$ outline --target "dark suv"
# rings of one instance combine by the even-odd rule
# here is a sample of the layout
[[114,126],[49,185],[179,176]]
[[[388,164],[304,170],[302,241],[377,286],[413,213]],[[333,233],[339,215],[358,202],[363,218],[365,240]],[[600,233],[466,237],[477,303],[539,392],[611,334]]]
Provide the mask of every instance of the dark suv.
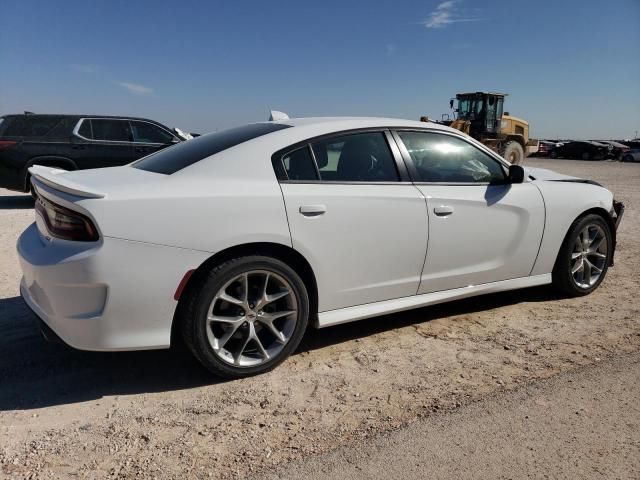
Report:
[[56,167],[68,170],[86,169],[124,165],[158,150],[187,139],[181,131],[171,129],[157,122],[141,118],[90,115],[20,114],[0,116],[0,187],[26,192],[30,189],[28,168],[34,164]]

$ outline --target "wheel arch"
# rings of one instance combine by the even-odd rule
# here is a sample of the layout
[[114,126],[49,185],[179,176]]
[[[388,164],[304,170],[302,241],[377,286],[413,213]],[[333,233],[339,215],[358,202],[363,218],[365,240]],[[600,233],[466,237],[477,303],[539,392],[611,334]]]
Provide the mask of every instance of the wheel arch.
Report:
[[564,236],[561,244],[557,248],[555,260],[556,262],[562,246],[573,228],[574,224],[584,217],[591,214],[595,214],[603,218],[609,227],[612,237],[613,250],[612,255],[612,263],[615,252],[616,242],[616,228],[615,221],[610,213],[605,209],[601,207],[592,207],[579,214],[570,224]]
[[255,242],[230,247],[216,253],[204,261],[193,273],[189,278],[182,292],[174,313],[171,330],[171,344],[174,345],[179,338],[179,313],[189,295],[200,282],[203,276],[214,266],[234,258],[251,255],[260,255],[275,258],[285,263],[295,270],[301,278],[306,287],[309,298],[310,326],[318,327],[318,291],[316,277],[310,264],[301,253],[289,246],[270,242]]

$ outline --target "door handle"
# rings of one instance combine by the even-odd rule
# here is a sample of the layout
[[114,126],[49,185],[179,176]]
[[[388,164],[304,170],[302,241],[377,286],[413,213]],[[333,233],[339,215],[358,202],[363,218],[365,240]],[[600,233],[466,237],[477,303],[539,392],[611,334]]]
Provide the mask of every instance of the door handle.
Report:
[[299,212],[303,215],[309,217],[317,216],[321,215],[325,213],[327,209],[325,205],[304,205],[299,207]]
[[454,207],[443,205],[439,205],[441,206],[436,206],[434,209],[434,213],[438,216],[442,217],[451,215],[454,211]]
[[143,147],[136,147],[135,150],[137,152],[146,152],[147,150],[147,148]]
[[80,150],[85,149],[85,146],[83,145],[74,145],[73,144],[72,149],[75,149]]

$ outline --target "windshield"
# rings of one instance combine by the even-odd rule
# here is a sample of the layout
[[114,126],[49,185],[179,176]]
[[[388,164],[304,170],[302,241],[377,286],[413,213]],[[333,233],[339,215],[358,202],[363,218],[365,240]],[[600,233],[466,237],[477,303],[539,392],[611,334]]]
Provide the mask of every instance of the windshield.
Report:
[[484,100],[481,98],[461,98],[458,103],[458,118],[465,120],[472,120],[477,118],[481,116],[481,113],[484,107]]
[[132,167],[147,171],[169,175],[176,172],[212,155],[250,140],[291,126],[275,123],[256,123],[213,133],[180,143],[143,158],[131,164]]

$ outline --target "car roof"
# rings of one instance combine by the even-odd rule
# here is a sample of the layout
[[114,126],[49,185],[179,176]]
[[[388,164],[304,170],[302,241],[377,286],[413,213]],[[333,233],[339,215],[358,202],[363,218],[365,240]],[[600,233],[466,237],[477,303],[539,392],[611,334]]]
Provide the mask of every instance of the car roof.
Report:
[[322,128],[328,131],[334,131],[363,128],[383,128],[387,127],[391,128],[395,127],[416,128],[432,128],[445,130],[460,133],[459,131],[433,122],[425,122],[394,118],[378,117],[339,117],[313,117],[293,118],[272,122],[297,127],[306,127],[313,126]]
[[90,114],[55,114],[47,113],[43,114],[37,113],[21,113],[19,114],[7,114],[0,116],[0,118],[19,117],[27,117],[31,118],[42,117],[61,117],[78,119],[83,118],[111,119],[134,120],[138,120],[150,122],[162,125],[160,122],[147,118],[130,116],[122,115],[118,116],[112,115]]

